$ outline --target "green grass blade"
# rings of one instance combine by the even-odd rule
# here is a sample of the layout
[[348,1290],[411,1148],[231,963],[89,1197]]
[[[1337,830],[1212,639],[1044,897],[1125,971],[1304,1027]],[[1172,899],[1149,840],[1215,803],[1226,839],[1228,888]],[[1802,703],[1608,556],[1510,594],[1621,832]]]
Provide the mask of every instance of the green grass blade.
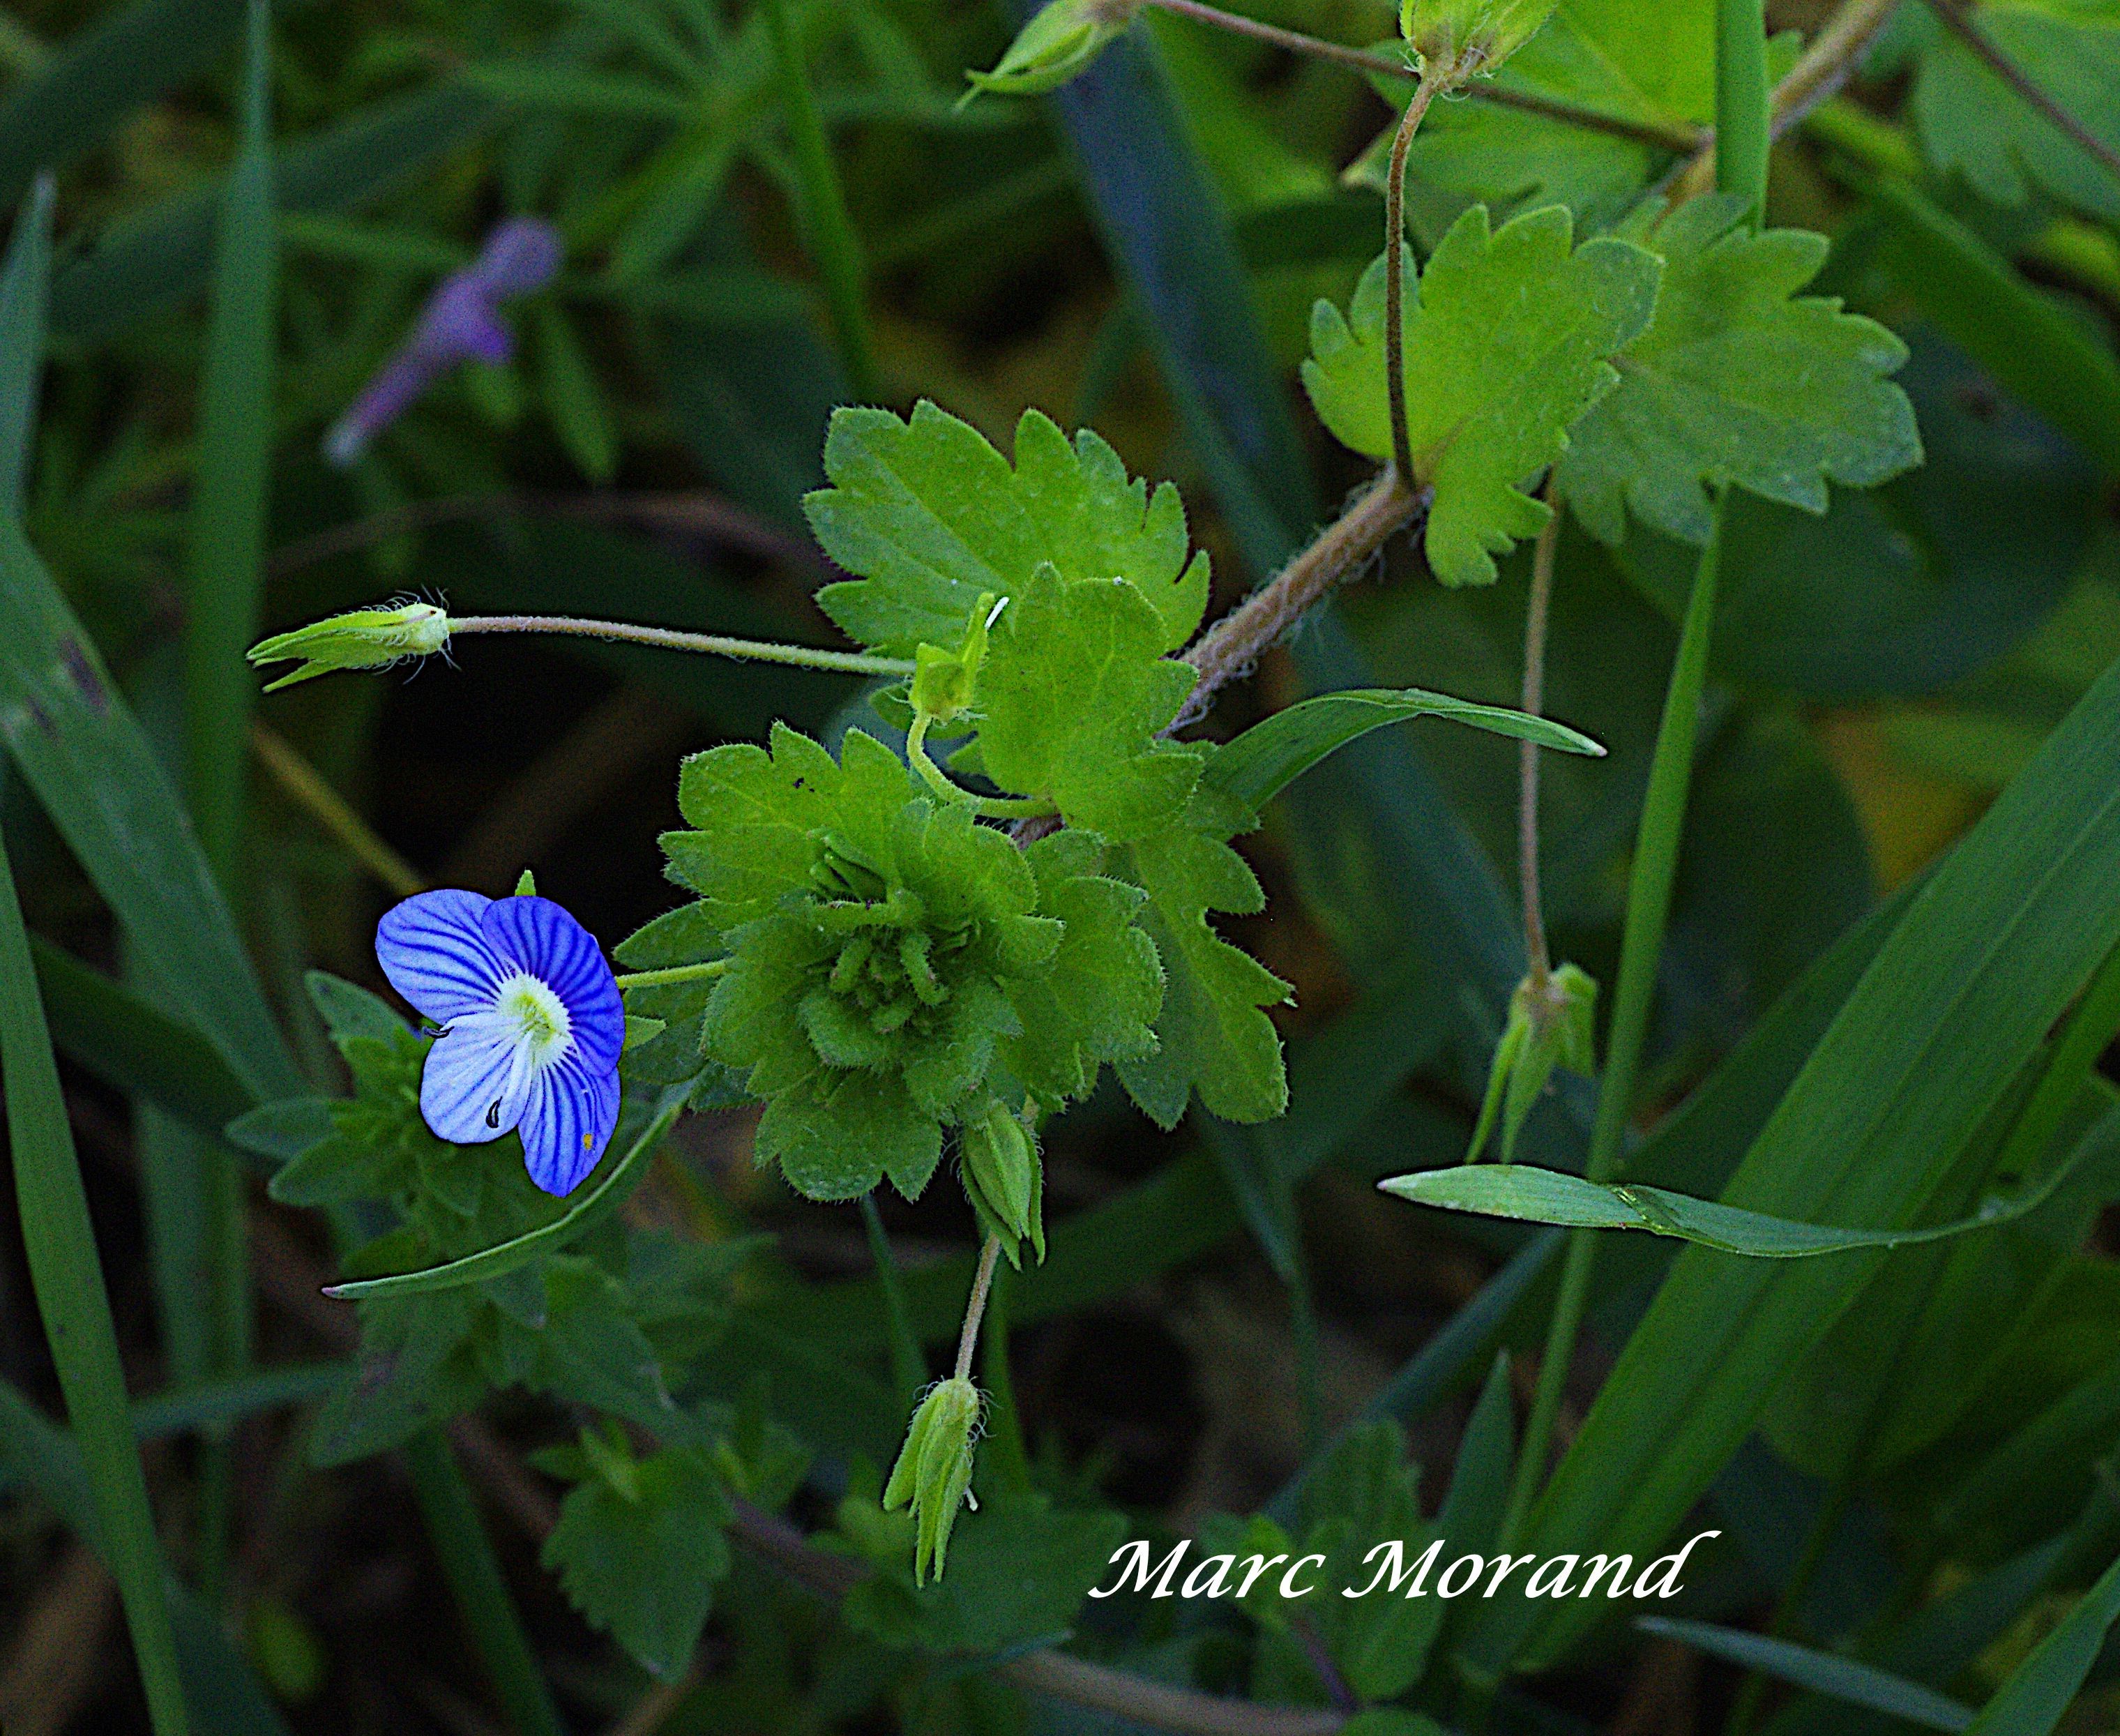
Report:
[[402,1451],[430,1540],[480,1658],[486,1666],[514,1736],[565,1736],[565,1729],[521,1623],[472,1497],[443,1436],[431,1431],[415,1437]]
[[872,403],[879,398],[864,297],[864,268],[838,172],[809,81],[803,51],[788,0],[762,0],[774,56],[782,107],[793,152],[797,190],[797,212],[804,240],[824,280],[840,356],[858,400]]
[[1970,1728],[1974,1736],[2051,1736],[2079,1692],[2120,1612],[2120,1561],[2115,1561],[2071,1613],[2017,1668],[1983,1708]]
[[[2120,938],[2120,915],[2108,893],[2120,868],[2120,796],[2108,773],[2120,747],[2120,665],[2102,675],[2028,766],[1914,896],[1721,1194],[1724,1205],[1806,1222],[1893,1225],[1914,1222],[1972,1138]],[[1756,1262],[1688,1247],[1628,1344],[1519,1543],[1523,1549],[1566,1548],[1565,1538],[1599,1538],[1602,1548],[1641,1552],[1664,1537],[1736,1449],[1779,1382],[1875,1274],[1881,1254],[1859,1252],[1834,1261]],[[1595,1617],[1587,1608],[1545,1609],[1499,1599],[1482,1611],[1478,1645],[1494,1668],[1556,1657]]]
[[202,1135],[215,1136],[255,1101],[213,1047],[190,1027],[178,1023],[126,989],[35,935],[30,947],[52,1037],[60,1053],[109,1087],[155,1105]]
[[26,478],[33,444],[42,368],[50,260],[53,184],[49,177],[40,177],[21,212],[3,271],[0,271],[0,333],[22,333],[21,340],[0,348],[0,514],[16,519],[21,514]]
[[225,891],[232,892],[239,880],[249,723],[258,686],[243,654],[258,639],[273,412],[277,263],[269,122],[270,12],[264,0],[249,0],[241,142],[222,194],[197,439],[198,461],[188,523],[184,675],[184,727],[187,792],[201,845]]
[[1787,1641],[1697,1622],[1643,1617],[1634,1624],[1647,1633],[1681,1641],[1724,1660],[1771,1676],[1838,1701],[1886,1714],[1927,1729],[1949,1732],[1965,1731],[1974,1724],[1974,1713],[1961,1703],[1886,1671]]
[[653,1115],[603,1180],[562,1217],[545,1226],[470,1255],[418,1272],[328,1287],[325,1294],[348,1301],[381,1296],[400,1296],[441,1291],[504,1277],[544,1254],[557,1251],[593,1230],[629,1198],[663,1137],[683,1109],[689,1087],[681,1084],[666,1091]]
[[[166,1580],[177,1659],[189,1710],[198,1729],[212,1736],[288,1736],[286,1726],[247,1661],[234,1649],[217,1620],[184,1586],[172,1579]],[[0,1486],[12,1480],[30,1488],[106,1561],[110,1559],[82,1455],[72,1434],[48,1419],[8,1385],[0,1381]]]
[[188,1726],[165,1585],[165,1570],[132,1426],[114,1322],[53,1057],[35,988],[35,977],[4,845],[0,845],[0,1059],[23,1241],[53,1361],[81,1449],[112,1573],[119,1586],[156,1736],[184,1736]]
[[1718,190],[1744,199],[1755,228],[1763,218],[1766,198],[1770,148],[1770,100],[1764,0],[1717,0],[1715,62],[1716,144],[1715,170]]
[[1654,1186],[1599,1184],[1565,1173],[1520,1165],[1488,1164],[1423,1171],[1386,1180],[1380,1187],[1416,1203],[1518,1221],[1585,1229],[1641,1230],[1749,1258],[1783,1259],[1922,1245],[2003,1226],[2034,1212],[2053,1197],[2084,1164],[2109,1154],[2120,1139],[2120,1115],[2108,1115],[2043,1181],[2006,1199],[1990,1198],[1976,1213],[1940,1225],[1916,1228],[1867,1230],[1798,1222],[1742,1210]]
[[1595,742],[1561,724],[1507,707],[1484,705],[1412,688],[1360,690],[1316,696],[1282,710],[1246,730],[1216,751],[1205,778],[1255,809],[1338,747],[1378,728],[1403,719],[1436,716],[1555,749],[1588,756],[1602,756],[1605,750]]
[[140,0],[73,38],[34,76],[16,86],[0,105],[0,202],[16,198],[37,170],[60,168],[104,140],[127,115],[212,66],[238,31],[242,16],[242,0]]
[[96,888],[133,939],[142,967],[153,974],[166,1001],[212,1043],[244,1090],[260,1101],[300,1094],[306,1086],[278,1029],[184,810],[152,750],[82,629],[17,525],[0,518],[0,738]]
[[355,1373],[355,1365],[347,1361],[323,1361],[263,1369],[225,1380],[211,1380],[142,1399],[133,1406],[133,1423],[137,1438],[146,1440],[200,1431],[273,1410],[300,1405],[323,1399]]

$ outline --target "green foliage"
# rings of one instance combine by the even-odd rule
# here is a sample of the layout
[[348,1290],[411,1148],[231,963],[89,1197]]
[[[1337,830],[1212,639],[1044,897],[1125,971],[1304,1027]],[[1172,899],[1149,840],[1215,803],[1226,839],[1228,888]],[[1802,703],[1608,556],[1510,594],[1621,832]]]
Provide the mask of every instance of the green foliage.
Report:
[[1205,554],[1188,555],[1184,510],[1174,486],[1128,479],[1123,464],[1105,441],[1085,430],[1071,442],[1048,417],[1027,410],[1016,427],[1014,466],[969,425],[923,400],[907,421],[884,411],[850,407],[833,412],[824,458],[831,486],[807,496],[804,508],[823,550],[855,579],[823,588],[818,601],[851,636],[876,650],[909,657],[922,641],[953,646],[980,595],[1019,596],[1044,563],[1064,579],[1127,578],[1161,621],[1160,650],[1174,649],[1192,636],[1206,603],[1209,567]]
[[1559,0],[1401,0],[1400,32],[1426,64],[1432,62],[1461,72],[1458,77],[1491,72],[1533,38],[1553,14]]
[[[1496,575],[1494,556],[1539,530],[1549,510],[1522,491],[1524,480],[1568,449],[1569,426],[1620,382],[1610,360],[1644,329],[1654,308],[1660,266],[1654,256],[1626,241],[1597,239],[1571,249],[1571,220],[1560,207],[1525,214],[1491,231],[1485,208],[1476,206],[1457,221],[1427,263],[1415,294],[1410,261],[1404,354],[1410,434],[1417,483],[1434,490],[1424,542],[1431,568],[1445,584],[1488,584]],[[1384,263],[1381,257],[1365,272],[1346,317],[1328,301],[1317,304],[1303,378],[1321,420],[1346,446],[1380,460],[1391,452],[1384,355]]]
[[1467,1164],[1476,1161],[1498,1119],[1501,1125],[1500,1160],[1511,1164],[1522,1125],[1559,1066],[1585,1077],[1594,1077],[1594,1008],[1597,984],[1573,964],[1563,964],[1547,978],[1542,989],[1528,978],[1512,994],[1508,1020],[1496,1046],[1485,1091],[1466,1156]]
[[[1921,54],[1909,106],[1925,151],[1936,168],[1962,176],[1981,197],[1997,204],[2020,207],[2038,194],[2109,220],[2120,216],[2120,178],[2015,93],[1951,32],[1938,29]],[[1974,26],[2027,79],[2111,150],[2120,147],[2120,11],[2106,0],[1991,0],[1967,8]]]
[[1750,231],[1741,203],[1723,197],[1692,201],[1657,222],[1651,205],[1618,231],[1659,254],[1666,262],[1653,319],[1620,356],[1620,384],[1583,414],[1555,471],[1556,486],[1594,533],[1610,544],[1625,538],[1625,508],[1664,533],[1699,545],[1711,534],[1713,496],[1732,482],[1765,498],[1822,514],[1828,505],[1827,478],[1847,486],[1870,487],[1921,462],[1922,445],[1907,395],[1885,378],[1906,361],[1906,347],[1876,322],[1843,312],[1838,300],[1795,294],[1819,272],[1828,250],[1825,237],[1796,230]]
[[[767,1101],[756,1151],[811,1198],[845,1199],[868,1191],[886,1174],[908,1198],[918,1197],[939,1161],[944,1130],[1026,1094],[1055,1106],[1085,1090],[1104,1061],[1146,1051],[1157,998],[1153,952],[1123,919],[1128,890],[1096,875],[1096,847],[1070,844],[1025,854],[962,808],[921,794],[901,761],[868,736],[850,732],[839,761],[784,727],[775,730],[771,751],[732,744],[687,762],[679,805],[695,829],[665,837],[672,875],[697,893],[697,941],[732,959],[702,1009],[703,1053],[745,1075],[748,1091]],[[1102,977],[1100,994],[1072,1005],[1050,991],[1055,971],[1064,980]]]
[[974,1446],[982,1430],[985,1398],[968,1379],[956,1375],[935,1385],[917,1407],[882,1493],[881,1506],[886,1514],[906,1508],[914,1527],[914,1574],[916,1588],[925,1585],[931,1571],[938,1580],[943,1576],[950,1540],[961,1507],[966,1503],[974,1467]]
[[1209,921],[1211,913],[1253,914],[1264,906],[1264,894],[1254,874],[1227,840],[1255,823],[1248,811],[1218,791],[1202,789],[1160,833],[1137,840],[1121,854],[1127,871],[1149,894],[1142,921],[1164,964],[1165,989],[1154,1052],[1118,1059],[1117,1071],[1137,1104],[1161,1126],[1175,1126],[1195,1089],[1210,1112],[1239,1123],[1271,1119],[1287,1105],[1287,1082],[1279,1036],[1262,1009],[1287,1000],[1290,987],[1246,952],[1216,935]]
[[549,1450],[538,1456],[538,1468],[574,1483],[539,1557],[544,1567],[556,1573],[570,1601],[592,1626],[609,1632],[644,1669],[665,1681],[680,1678],[690,1666],[718,1584],[728,1572],[732,1558],[723,1530],[729,1513],[719,1481],[706,1456],[691,1449],[672,1449],[638,1459],[619,1430],[583,1429],[577,1446]]

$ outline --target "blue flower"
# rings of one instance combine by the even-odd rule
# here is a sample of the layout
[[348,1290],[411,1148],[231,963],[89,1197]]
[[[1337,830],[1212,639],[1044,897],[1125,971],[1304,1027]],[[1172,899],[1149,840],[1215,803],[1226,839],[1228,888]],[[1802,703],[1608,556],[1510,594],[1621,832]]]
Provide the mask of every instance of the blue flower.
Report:
[[421,1014],[445,1028],[426,1058],[421,1091],[421,1115],[438,1138],[458,1145],[487,1143],[519,1129],[529,1175],[538,1188],[554,1195],[567,1195],[593,1169],[611,1134],[619,1107],[617,1065],[624,1040],[624,1007],[611,971],[593,938],[560,905],[532,894],[493,901],[466,890],[438,890],[408,898],[384,915],[377,932],[376,956],[390,983]]

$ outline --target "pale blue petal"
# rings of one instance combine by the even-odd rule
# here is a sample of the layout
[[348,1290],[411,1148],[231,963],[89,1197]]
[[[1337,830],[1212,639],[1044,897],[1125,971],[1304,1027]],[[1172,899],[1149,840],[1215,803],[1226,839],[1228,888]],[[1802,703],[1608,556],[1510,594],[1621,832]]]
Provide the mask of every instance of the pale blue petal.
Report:
[[615,1068],[624,1044],[624,1007],[611,971],[595,938],[564,908],[551,901],[532,895],[497,900],[481,916],[481,931],[495,952],[550,986],[568,1010],[575,1050],[597,1072]]
[[400,903],[384,915],[379,924],[375,944],[378,960],[391,985],[423,1016],[444,1026],[490,1008],[509,968],[484,933],[480,919],[493,901],[466,890],[444,889],[419,894]]
[[423,1118],[438,1138],[455,1144],[477,1144],[496,1140],[518,1124],[533,1087],[528,1068],[522,1063],[519,1034],[514,1024],[487,1014],[459,1019],[434,1045],[427,1056],[421,1080],[421,1107]]
[[534,1184],[551,1195],[563,1196],[571,1193],[593,1169],[608,1143],[617,1119],[620,1095],[616,1070],[588,1067],[575,1054],[542,1069],[532,1087],[519,1124],[527,1166]]

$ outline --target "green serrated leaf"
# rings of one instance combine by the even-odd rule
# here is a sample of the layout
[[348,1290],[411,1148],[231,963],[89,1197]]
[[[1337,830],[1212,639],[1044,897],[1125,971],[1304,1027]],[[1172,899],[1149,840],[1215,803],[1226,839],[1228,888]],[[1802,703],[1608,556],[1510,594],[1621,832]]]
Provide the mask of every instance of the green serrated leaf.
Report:
[[1162,1127],[1175,1126],[1195,1088],[1209,1111],[1230,1121],[1252,1123],[1272,1119],[1287,1106],[1287,1086],[1280,1038],[1262,1008],[1286,1001],[1290,987],[1247,953],[1219,938],[1208,922],[1209,913],[1253,914],[1264,906],[1264,891],[1227,839],[1256,821],[1225,797],[1203,790],[1160,834],[1135,841],[1119,855],[1127,872],[1149,894],[1141,923],[1155,944],[1165,972],[1165,1003],[1154,1026],[1159,1046],[1153,1054],[1118,1060],[1115,1068],[1137,1104]]
[[[1941,30],[1932,37],[1920,58],[1909,106],[1925,151],[1937,169],[1962,175],[1981,197],[1996,204],[2021,207],[2037,193],[2106,219],[2120,218],[2120,178],[2014,92],[1951,32]],[[2120,150],[2120,7],[2099,0],[1992,0],[1969,9],[1974,26],[2038,88],[2109,148]]]
[[[1549,514],[1521,485],[1568,449],[1569,427],[1620,379],[1608,361],[1643,331],[1654,309],[1661,262],[1628,241],[1602,238],[1572,249],[1570,216],[1559,207],[1527,213],[1492,231],[1485,207],[1474,207],[1453,224],[1415,284],[1409,249],[1404,356],[1408,421],[1416,482],[1434,490],[1425,539],[1430,566],[1445,584],[1487,584],[1496,575],[1494,556],[1539,530]],[[1380,257],[1362,277],[1347,318],[1328,301],[1315,305],[1304,379],[1321,420],[1347,446],[1382,461],[1392,449],[1383,361],[1384,260]]]
[[1121,840],[1156,829],[1183,806],[1200,775],[1201,749],[1159,739],[1195,686],[1197,673],[1189,665],[1165,655],[1167,624],[1131,581],[1111,577],[1065,579],[1049,564],[1041,564],[1009,602],[993,629],[976,687],[979,761],[987,774],[1007,791],[1054,802],[1064,820]]
[[1907,360],[1906,346],[1876,322],[1842,311],[1838,299],[1796,295],[1825,263],[1827,239],[1802,230],[1750,230],[1742,201],[1720,196],[1691,201],[1654,228],[1647,212],[1621,232],[1660,253],[1667,263],[1654,314],[1648,327],[1617,360],[1621,384],[1583,416],[1555,471],[1560,488],[1587,526],[1608,545],[1625,539],[1626,510],[1668,535],[1699,545],[1709,538],[1714,494],[1731,482],[1767,499],[1822,514],[1829,505],[1827,479],[1850,486],[1871,486],[1921,462],[1922,444],[1907,395],[1887,378]]
[[974,428],[923,399],[908,421],[885,410],[843,407],[833,415],[825,454],[830,486],[807,496],[804,506],[821,547],[854,579],[823,588],[818,601],[850,636],[890,654],[912,656],[923,641],[954,646],[981,593],[1017,594],[1041,562],[1049,562],[1063,578],[1128,578],[1164,622],[1159,649],[1176,649],[1196,631],[1206,603],[1209,570],[1205,553],[1188,556],[1184,510],[1173,486],[1129,479],[1119,458],[1100,436],[1084,430],[1072,441],[1042,412],[1027,411],[1016,427],[1014,467]]
[[557,1575],[570,1600],[591,1626],[608,1632],[643,1668],[661,1680],[675,1680],[687,1671],[711,1605],[714,1586],[729,1571],[731,1558],[724,1532],[729,1509],[707,1459],[691,1450],[672,1450],[636,1461],[621,1442],[588,1451],[592,1436],[584,1434],[580,1479],[562,1503],[558,1523],[542,1548],[540,1562]]

